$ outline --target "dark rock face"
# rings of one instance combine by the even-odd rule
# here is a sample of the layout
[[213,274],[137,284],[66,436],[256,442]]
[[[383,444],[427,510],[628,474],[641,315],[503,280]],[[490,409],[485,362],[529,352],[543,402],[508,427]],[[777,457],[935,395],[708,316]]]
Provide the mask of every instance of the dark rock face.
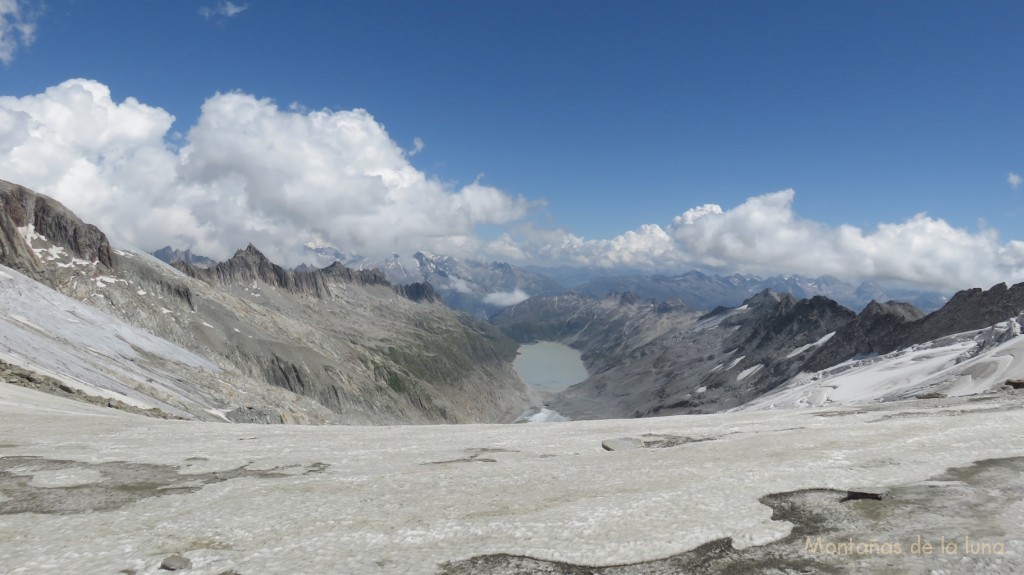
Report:
[[45,275],[45,267],[21,238],[17,228],[33,226],[36,233],[43,235],[53,244],[67,249],[79,259],[102,264],[105,268],[113,268],[113,253],[107,237],[95,226],[85,223],[64,206],[51,198],[37,194],[21,186],[0,180],[0,262],[34,277]]
[[426,303],[440,302],[441,298],[430,284],[426,282],[418,282],[410,284],[393,286],[396,293],[416,302],[428,302]]
[[813,356],[803,366],[804,371],[818,371],[830,367],[855,356],[876,353],[886,353],[901,346],[906,337],[907,325],[924,317],[922,312],[910,304],[890,301],[883,304],[872,300],[859,315],[836,332],[835,336],[814,352]]
[[[823,336],[842,327],[855,317],[853,312],[833,301],[822,296],[816,296],[808,300],[797,300],[789,294],[762,293],[747,301],[748,306],[763,311],[752,316],[735,335],[726,340],[727,347],[736,347],[753,352],[766,351],[772,355],[796,340]],[[777,297],[776,304],[769,303]]]

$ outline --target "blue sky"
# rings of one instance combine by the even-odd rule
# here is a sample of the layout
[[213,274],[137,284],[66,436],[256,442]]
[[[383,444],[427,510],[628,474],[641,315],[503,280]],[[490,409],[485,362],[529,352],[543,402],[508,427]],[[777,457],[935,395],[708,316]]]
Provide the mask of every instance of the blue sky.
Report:
[[[473,204],[455,242],[437,242],[433,249],[478,252],[487,259],[533,259],[606,265],[654,265],[639,255],[646,250],[679,269],[692,266],[763,273],[834,273],[848,266],[814,264],[823,259],[848,257],[859,262],[850,274],[884,280],[962,285],[976,275],[982,281],[1018,279],[1024,269],[1024,245],[1018,245],[1021,188],[1010,175],[1024,173],[1024,73],[1024,4],[1017,2],[691,2],[445,1],[322,2],[141,0],[132,2],[49,0],[43,2],[0,0],[0,13],[6,12],[7,63],[0,66],[0,94],[14,99],[37,95],[72,78],[91,79],[109,88],[114,106],[130,97],[177,118],[162,137],[171,149],[186,148],[208,98],[232,92],[275,102],[279,115],[366,110],[412,168],[453,197],[475,182],[487,191],[486,210],[468,196],[453,200],[456,209]],[[797,235],[777,242],[842,244],[837,251],[795,255],[782,248],[744,257],[739,252],[778,238],[730,236],[729,225],[756,229],[757,209],[797,219]],[[863,262],[889,251],[929,241],[946,234],[952,243],[907,251],[919,258],[956,257],[987,248],[985,269],[951,263]],[[718,204],[722,218],[747,205],[732,221],[704,222],[703,233],[672,229],[673,218],[704,204]],[[353,243],[366,252],[380,247],[363,237],[331,235],[332,221],[312,230],[328,243]],[[183,235],[178,238],[214,252],[228,248],[210,235],[210,221],[197,218],[207,238]],[[32,183],[75,207],[53,174]],[[903,226],[923,211],[933,219],[885,234],[877,226]],[[747,201],[789,188],[796,194],[754,205]],[[197,167],[205,186],[228,177]],[[859,228],[864,238],[845,243],[843,225]],[[33,26],[31,38],[11,28],[19,23]],[[394,238],[384,249],[414,247]],[[417,227],[424,237],[437,238],[439,231]],[[645,227],[656,224],[671,240]]]

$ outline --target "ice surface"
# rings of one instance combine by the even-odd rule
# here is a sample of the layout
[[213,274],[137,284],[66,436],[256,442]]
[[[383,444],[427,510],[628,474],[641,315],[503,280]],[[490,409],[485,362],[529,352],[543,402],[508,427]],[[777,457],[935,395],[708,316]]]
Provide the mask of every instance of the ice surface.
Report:
[[[18,387],[0,386],[0,456],[29,456],[78,462],[75,468],[103,462],[169,465],[180,471],[180,485],[200,485],[199,490],[145,498],[115,510],[68,514],[19,513],[0,517],[0,573],[112,573],[131,568],[142,574],[157,574],[160,559],[175,552],[193,560],[192,574],[213,575],[232,569],[242,573],[282,574],[299,573],[434,573],[439,563],[493,553],[507,553],[591,565],[637,562],[672,555],[721,537],[733,537],[738,547],[762,544],[789,534],[790,524],[771,520],[772,511],[757,500],[767,493],[826,487],[840,489],[901,484],[928,479],[954,465],[1024,453],[1024,410],[1018,393],[958,411],[912,403],[890,404],[869,410],[784,410],[629,420],[582,421],[551,425],[500,425],[365,427],[259,426],[153,420],[71,402]],[[710,439],[670,448],[608,453],[601,448],[602,440],[648,433]],[[272,476],[247,476],[207,484],[189,478],[243,467],[250,470],[283,470]],[[1009,552],[1022,553],[1019,534],[1005,534]],[[78,473],[66,481],[90,479]]]
[[141,408],[157,407],[181,416],[188,415],[152,394],[192,401],[167,370],[152,364],[147,358],[214,373],[221,371],[209,361],[149,333],[126,324],[95,308],[65,296],[6,267],[0,265],[0,358],[59,380],[69,386],[97,396],[116,399]]

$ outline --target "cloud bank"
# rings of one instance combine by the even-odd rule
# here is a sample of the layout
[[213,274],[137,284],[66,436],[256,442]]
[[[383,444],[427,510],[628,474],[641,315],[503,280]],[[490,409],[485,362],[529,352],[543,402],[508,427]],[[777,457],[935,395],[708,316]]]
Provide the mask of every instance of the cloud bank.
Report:
[[[376,259],[420,250],[478,259],[678,272],[696,266],[727,272],[829,274],[851,279],[875,279],[950,289],[1024,280],[1024,241],[1001,241],[994,230],[967,231],[922,213],[903,222],[882,224],[867,230],[848,225],[830,226],[800,218],[794,210],[795,191],[787,190],[756,196],[731,209],[710,203],[686,210],[669,222],[647,224],[609,239],[588,239],[560,230],[534,228],[526,220],[536,204],[476,181],[458,188],[417,170],[409,160],[423,145],[415,140],[413,150],[403,150],[367,110],[311,111],[296,105],[282,110],[273,101],[238,92],[212,95],[202,106],[201,115],[178,146],[168,145],[173,115],[129,97],[115,102],[107,85],[77,78],[28,97],[0,97],[0,177],[51,195],[106,231],[115,242],[151,250],[169,244],[220,259],[251,242],[285,265],[303,263],[305,243],[322,242]],[[505,228],[496,239],[485,240],[476,233],[481,224]],[[496,300],[517,299],[521,294],[492,294]]]

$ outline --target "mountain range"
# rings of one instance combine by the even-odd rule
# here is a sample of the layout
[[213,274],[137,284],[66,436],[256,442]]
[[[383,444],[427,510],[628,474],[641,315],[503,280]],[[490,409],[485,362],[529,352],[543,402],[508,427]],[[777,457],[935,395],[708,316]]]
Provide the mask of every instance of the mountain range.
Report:
[[[720,275],[693,270],[675,275],[645,273],[640,271],[610,275],[605,270],[585,268],[547,268],[532,266],[517,266],[504,262],[489,262],[418,252],[406,259],[397,254],[388,259],[376,261],[320,243],[309,243],[304,248],[316,265],[301,264],[296,271],[313,271],[337,262],[356,269],[380,269],[391,284],[429,283],[449,307],[486,321],[506,307],[531,297],[573,292],[595,298],[601,298],[610,293],[633,293],[643,299],[678,300],[695,310],[710,310],[719,306],[736,307],[747,298],[765,289],[791,294],[799,299],[820,295],[828,297],[853,310],[861,310],[871,301],[903,301],[925,311],[938,310],[949,298],[940,292],[886,287],[870,280],[855,284],[830,276],[813,278],[779,275],[766,278],[743,274]],[[152,255],[168,263],[184,261],[206,268],[214,261],[168,245]]]

